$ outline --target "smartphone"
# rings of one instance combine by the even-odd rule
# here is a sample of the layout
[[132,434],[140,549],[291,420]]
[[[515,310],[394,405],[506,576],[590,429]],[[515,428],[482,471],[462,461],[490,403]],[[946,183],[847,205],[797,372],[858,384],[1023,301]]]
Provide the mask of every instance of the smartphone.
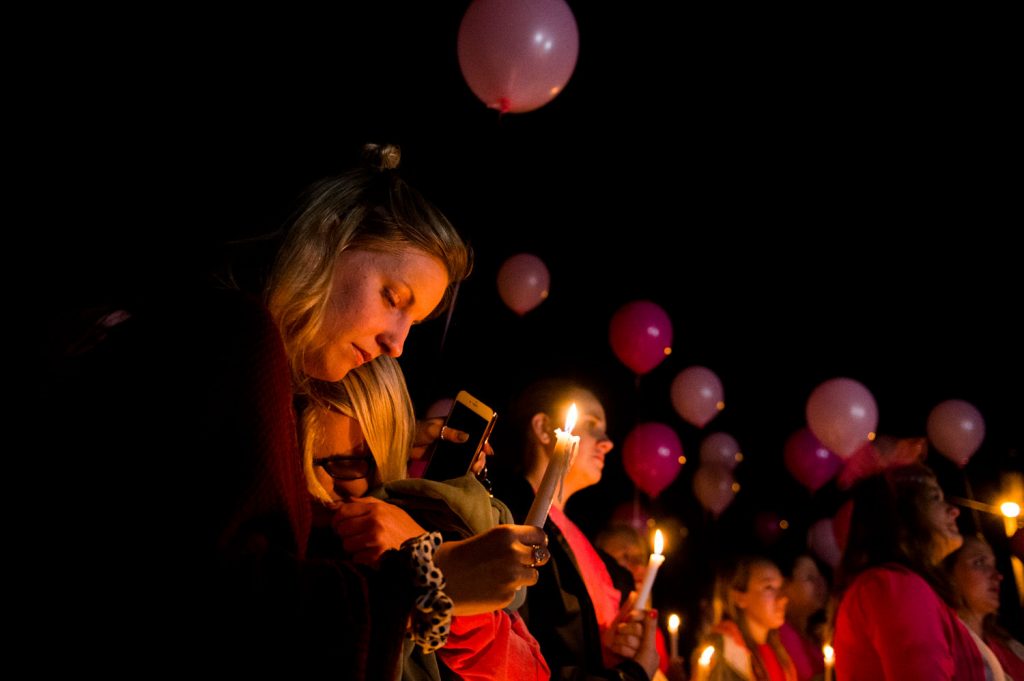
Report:
[[437,440],[423,477],[439,481],[454,479],[465,475],[483,448],[492,430],[498,414],[485,404],[465,391],[459,391],[445,420],[445,426],[465,432],[469,437],[464,443],[458,443],[441,439]]

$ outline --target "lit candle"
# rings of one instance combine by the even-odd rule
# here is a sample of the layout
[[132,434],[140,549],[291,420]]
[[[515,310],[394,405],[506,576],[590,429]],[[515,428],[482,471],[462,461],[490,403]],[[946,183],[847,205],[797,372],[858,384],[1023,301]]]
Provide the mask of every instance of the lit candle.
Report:
[[824,681],[831,681],[834,662],[834,650],[832,646],[828,644],[823,646],[824,666]]
[[556,444],[533,502],[528,513],[525,524],[541,528],[545,524],[555,492],[563,483],[580,441],[580,437],[571,435],[577,419],[577,408],[574,402],[568,410],[565,426],[565,431],[555,429]]
[[668,627],[670,635],[670,659],[678,659],[678,634],[681,621],[680,616],[674,613],[668,617]]
[[654,545],[654,553],[650,554],[648,565],[636,604],[642,608],[647,604],[658,569],[665,560],[663,553],[664,542],[662,532],[658,529],[655,534]]
[[709,644],[702,652],[698,661],[698,672],[694,681],[706,681],[708,677],[711,660],[715,652],[715,648]]

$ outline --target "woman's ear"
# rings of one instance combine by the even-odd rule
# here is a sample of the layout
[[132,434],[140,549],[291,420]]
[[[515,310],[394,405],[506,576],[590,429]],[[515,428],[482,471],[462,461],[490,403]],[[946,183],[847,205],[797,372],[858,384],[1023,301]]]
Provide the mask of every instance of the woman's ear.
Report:
[[551,434],[552,430],[549,417],[544,413],[540,412],[532,417],[530,423],[532,432],[534,439],[542,444],[547,445],[551,443]]
[[729,588],[730,599],[735,605],[735,606],[741,610],[745,610],[749,603],[748,592],[741,592],[735,589]]

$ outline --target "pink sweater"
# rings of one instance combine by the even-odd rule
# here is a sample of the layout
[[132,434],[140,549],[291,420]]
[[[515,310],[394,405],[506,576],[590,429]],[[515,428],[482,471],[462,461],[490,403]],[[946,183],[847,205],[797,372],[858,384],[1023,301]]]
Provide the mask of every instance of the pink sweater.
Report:
[[843,596],[837,612],[834,639],[836,681],[984,681],[982,662],[977,648],[953,609],[946,605],[922,577],[906,568],[891,564],[869,569],[857,576]]

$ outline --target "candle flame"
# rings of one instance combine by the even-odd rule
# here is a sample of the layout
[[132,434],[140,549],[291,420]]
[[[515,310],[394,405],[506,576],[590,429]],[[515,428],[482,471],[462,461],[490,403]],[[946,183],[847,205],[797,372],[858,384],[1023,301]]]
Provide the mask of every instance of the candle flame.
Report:
[[668,629],[671,634],[676,634],[679,629],[681,621],[679,615],[673,613],[669,616],[668,621]]
[[664,540],[663,535],[660,529],[656,530],[654,538],[654,553],[658,555],[662,555],[664,548]]
[[824,659],[825,663],[831,665],[834,661],[834,650],[832,646],[828,644],[823,646],[823,651]]
[[708,667],[710,663],[711,659],[715,652],[715,648],[709,644],[702,652],[699,659],[699,665],[703,667]]
[[570,407],[567,414],[565,425],[565,432],[571,435],[576,423],[578,415],[576,404],[574,402]]
[[1020,505],[1012,501],[1008,501],[1001,504],[1000,509],[1004,517],[1011,519],[1019,517],[1021,510]]

